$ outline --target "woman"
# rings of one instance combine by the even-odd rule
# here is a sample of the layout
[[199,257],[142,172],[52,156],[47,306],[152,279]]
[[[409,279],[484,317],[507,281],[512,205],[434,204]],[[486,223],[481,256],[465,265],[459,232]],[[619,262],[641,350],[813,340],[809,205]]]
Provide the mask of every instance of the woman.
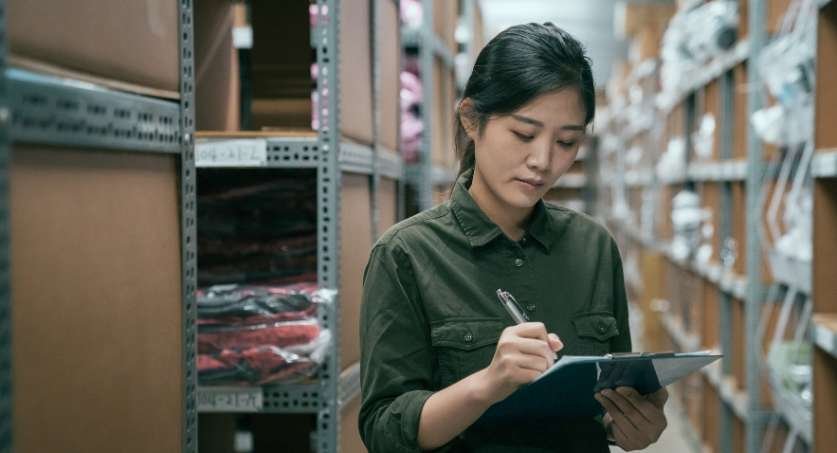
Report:
[[[608,439],[627,450],[640,449],[655,441],[667,424],[662,410],[668,395],[664,389],[646,397],[627,387],[595,395],[607,411],[603,419],[539,419],[488,430],[472,424],[491,406],[541,374],[554,362],[557,352],[574,355],[598,355],[631,350],[631,345],[621,260],[616,245],[605,229],[583,214],[545,204],[541,198],[573,163],[595,111],[595,96],[590,64],[579,41],[549,23],[514,26],[499,34],[480,52],[457,112],[457,153],[461,160],[460,173],[449,201],[393,226],[375,245],[365,272],[361,325],[362,358],[361,363],[362,403],[359,429],[368,448],[374,453],[422,451],[608,451]],[[532,322],[515,325],[496,298],[498,287],[512,292]]]

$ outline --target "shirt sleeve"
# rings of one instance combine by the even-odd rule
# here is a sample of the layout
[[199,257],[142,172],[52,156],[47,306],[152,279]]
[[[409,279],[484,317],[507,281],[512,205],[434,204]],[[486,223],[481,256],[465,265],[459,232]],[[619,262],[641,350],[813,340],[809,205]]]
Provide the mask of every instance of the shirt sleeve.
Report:
[[420,415],[424,404],[431,394],[433,359],[427,319],[421,304],[412,267],[403,249],[397,246],[397,236],[375,246],[365,270],[360,324],[361,340],[361,391],[362,399],[359,420],[359,427],[362,439],[370,452],[420,452],[417,441]]
[[623,272],[621,256],[615,242],[611,240],[611,255],[613,271],[613,295],[614,313],[617,323],[619,334],[611,340],[611,352],[630,352],[632,348],[631,336],[628,312],[628,303]]

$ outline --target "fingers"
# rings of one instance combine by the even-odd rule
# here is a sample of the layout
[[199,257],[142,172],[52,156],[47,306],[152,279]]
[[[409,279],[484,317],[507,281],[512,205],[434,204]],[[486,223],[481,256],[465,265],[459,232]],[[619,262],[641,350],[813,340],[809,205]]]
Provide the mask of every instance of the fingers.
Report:
[[509,359],[517,366],[524,369],[536,371],[541,373],[548,369],[551,364],[547,359],[541,356],[528,354],[517,354]]
[[563,343],[557,335],[553,333],[549,333],[548,336],[549,341],[549,345],[553,351],[557,352],[563,349],[564,346]]
[[548,335],[544,323],[540,322],[527,322],[509,328],[518,336],[525,338],[531,338],[540,340],[548,343]]
[[621,447],[623,450],[628,451],[636,450],[644,448],[636,442],[624,432],[622,428],[615,422],[611,424],[611,431],[613,438],[617,445]]
[[617,423],[628,436],[632,438],[638,437],[640,430],[635,421],[636,416],[632,417],[625,413],[620,405],[616,404],[613,400],[624,399],[620,396],[617,396],[612,390],[606,389],[595,395],[595,399],[600,403],[611,416],[615,423]]
[[618,387],[615,392],[624,397],[624,401],[631,405],[638,415],[650,423],[655,424],[665,423],[665,418],[661,410],[647,399],[641,395],[634,389],[630,387]]
[[662,410],[649,401],[649,399],[639,394],[635,389],[628,387],[620,387],[615,390],[606,389],[596,395],[596,399],[603,405],[614,421],[614,425],[620,429],[622,434],[628,438],[629,444],[624,444],[637,448],[644,448],[652,443],[656,442],[667,425],[667,421]]
[[515,342],[519,351],[528,354],[540,356],[548,360],[550,367],[554,362],[556,357],[554,352],[548,344],[542,341],[528,338],[518,338]]

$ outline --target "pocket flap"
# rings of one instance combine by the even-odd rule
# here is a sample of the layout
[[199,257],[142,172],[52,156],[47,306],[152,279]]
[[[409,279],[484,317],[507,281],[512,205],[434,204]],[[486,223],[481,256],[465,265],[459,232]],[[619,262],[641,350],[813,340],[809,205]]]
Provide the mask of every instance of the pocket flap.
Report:
[[618,335],[619,333],[615,317],[609,313],[588,313],[575,317],[572,322],[579,337],[593,338],[599,341],[604,342]]
[[465,350],[469,350],[496,343],[505,327],[503,323],[498,320],[488,319],[464,319],[462,320],[448,320],[431,326],[431,344],[435,347],[450,347]]

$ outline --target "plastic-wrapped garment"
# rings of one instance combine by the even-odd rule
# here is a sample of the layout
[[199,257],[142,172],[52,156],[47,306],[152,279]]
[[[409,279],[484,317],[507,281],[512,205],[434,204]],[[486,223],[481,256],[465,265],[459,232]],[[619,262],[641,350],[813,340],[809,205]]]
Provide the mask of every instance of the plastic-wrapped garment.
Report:
[[[277,287],[266,286],[220,285],[199,290],[197,294],[198,317],[204,320],[211,318],[230,324],[239,324],[247,317],[250,325],[270,321],[274,322],[316,318],[316,304],[322,303],[327,295],[317,289],[316,283],[309,283]],[[255,321],[250,317],[259,317]]]
[[313,320],[268,324],[236,325],[219,325],[215,324],[207,325],[199,322],[198,331],[198,353],[218,353],[224,350],[244,350],[256,345],[271,345],[281,347],[300,345],[314,341],[320,333],[321,329],[319,324]]
[[331,344],[331,335],[329,330],[322,330],[313,340],[295,346],[281,347],[274,345],[256,345],[240,350],[226,349],[211,353],[201,353],[198,357],[199,380],[203,384],[263,384],[281,381],[286,382],[302,379],[313,375],[323,362]]
[[219,354],[213,355],[202,354],[198,356],[198,374],[201,384],[263,384],[279,381],[289,381],[296,380],[310,376],[316,371],[318,364],[309,358],[290,353],[273,346],[258,346],[240,352],[236,351],[223,351]]

